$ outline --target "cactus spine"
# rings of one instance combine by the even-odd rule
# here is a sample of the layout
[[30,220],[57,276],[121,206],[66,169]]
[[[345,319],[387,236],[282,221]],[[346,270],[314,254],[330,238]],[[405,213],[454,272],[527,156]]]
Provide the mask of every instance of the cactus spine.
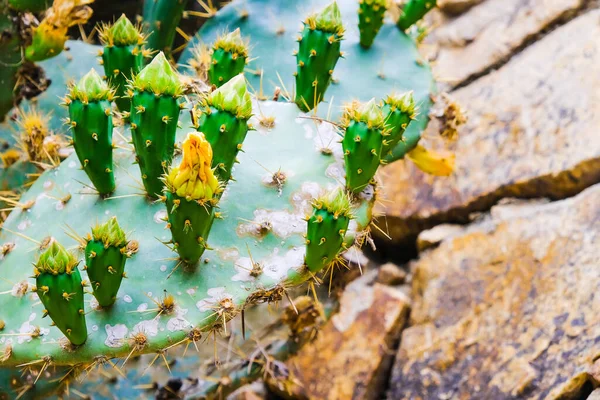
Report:
[[121,284],[123,278],[126,277],[125,271],[125,264],[128,256],[127,247],[128,241],[125,234],[119,225],[116,217],[113,217],[105,223],[92,228],[92,235],[86,240],[85,250],[86,268],[94,294],[100,306],[105,307],[109,307],[115,302],[117,293]]
[[211,146],[202,133],[190,132],[183,144],[183,157],[181,163],[178,167],[172,167],[165,177],[165,193],[168,218],[168,225],[172,233],[174,249],[178,252],[181,260],[188,264],[196,264],[208,246],[207,242],[209,233],[215,217],[215,207],[218,201],[221,190],[221,186],[211,167],[213,156]]
[[239,28],[232,32],[221,36],[214,42],[211,53],[211,63],[208,72],[208,76],[210,83],[218,87],[226,83],[232,78],[243,72],[249,56],[248,51],[248,44],[244,42],[240,34]]
[[100,30],[100,39],[104,47],[102,51],[102,62],[106,76],[110,85],[115,89],[117,97],[115,101],[120,111],[130,111],[131,99],[125,96],[126,92],[127,81],[132,80],[133,76],[141,70],[143,66],[145,52],[141,49],[145,42],[145,38],[137,28],[131,23],[127,17],[123,14],[114,24],[103,26]]
[[359,21],[360,43],[363,47],[368,48],[373,44],[375,38],[382,26],[387,5],[387,0],[359,0]]
[[343,248],[344,238],[349,225],[350,219],[352,219],[351,208],[351,204],[347,194],[342,189],[337,189],[313,201],[313,213],[307,220],[308,224],[307,228],[305,264],[311,272],[317,272],[334,262],[339,253]]
[[204,133],[213,150],[212,166],[220,180],[226,183],[231,177],[231,170],[238,153],[242,148],[242,144],[248,131],[248,120],[252,115],[252,106],[251,97],[247,89],[246,82],[243,74],[239,74],[217,90],[205,96],[198,110],[199,114],[197,125],[197,130]]
[[59,243],[51,238],[51,242],[34,265],[34,274],[36,281],[36,291],[45,308],[44,315],[49,315],[55,324],[74,345],[81,345],[87,340],[87,331],[84,308],[83,287],[85,283],[82,280],[77,266],[79,261]]
[[70,122],[73,133],[73,144],[83,169],[100,195],[107,195],[113,192],[115,188],[115,181],[113,169],[112,142],[113,125],[112,120],[111,103],[115,94],[93,68],[89,73],[84,76],[77,84],[71,87],[66,99],[69,110]]
[[402,140],[410,150],[417,145],[418,140],[404,140],[404,133],[411,121],[416,118],[416,108],[412,92],[408,92],[400,95],[390,95],[384,100],[382,110],[385,116],[385,122],[389,129],[389,134],[384,141],[382,151],[382,155],[387,156]]
[[143,184],[149,198],[156,198],[162,193],[163,185],[161,178],[171,163],[174,151],[175,136],[181,109],[179,98],[182,94],[183,88],[176,73],[162,52],[155,57],[153,61],[134,77],[133,83],[130,89],[132,98],[130,117],[133,142],[142,176]]
[[402,13],[397,23],[398,28],[405,31],[422,18],[432,9],[436,6],[437,0],[410,0],[403,6]]
[[344,153],[346,176],[346,185],[349,190],[355,193],[361,192],[371,181],[380,164],[384,136],[388,135],[383,114],[380,108],[376,105],[375,100],[371,100],[364,104],[353,103],[346,107],[342,123],[345,129],[344,137],[342,143]]
[[344,31],[340,11],[335,1],[319,13],[309,16],[304,23],[304,27],[301,35],[298,39],[299,49],[296,55],[297,62],[296,83],[296,92],[295,103],[304,111],[309,111],[316,107],[323,99],[326,91],[331,82],[334,69],[341,54],[340,49],[340,43],[343,38]]

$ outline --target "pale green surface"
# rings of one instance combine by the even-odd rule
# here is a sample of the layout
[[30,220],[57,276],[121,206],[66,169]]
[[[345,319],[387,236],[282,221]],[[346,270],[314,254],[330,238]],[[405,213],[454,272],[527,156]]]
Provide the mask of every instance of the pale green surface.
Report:
[[[337,121],[341,115],[343,104],[356,99],[364,102],[374,98],[380,100],[392,92],[414,91],[415,101],[420,108],[418,120],[412,122],[407,131],[408,136],[418,135],[427,123],[427,115],[431,104],[430,94],[434,87],[433,79],[429,65],[420,66],[416,61],[420,58],[413,39],[401,32],[389,21],[383,26],[371,48],[365,49],[360,46],[358,30],[358,2],[354,0],[339,0],[338,3],[346,30],[341,47],[345,57],[338,61],[333,76],[338,81],[328,88],[323,102],[318,106],[318,114],[326,118],[331,104],[330,118]],[[210,19],[201,29],[182,54],[179,63],[186,64],[192,56],[191,50],[199,41],[210,45],[223,31],[240,28],[242,36],[249,39],[251,61],[246,69],[246,75],[253,89],[258,93],[260,86],[260,77],[251,72],[263,69],[263,90],[268,99],[272,97],[276,86],[282,86],[277,73],[290,93],[294,90],[294,78],[292,74],[296,71],[296,59],[292,52],[298,49],[297,37],[300,31],[301,23],[308,15],[328,5],[331,0],[246,0],[233,2],[219,11],[216,17]],[[393,158],[403,158],[406,149],[398,149]],[[248,11],[248,18],[240,18],[242,11]],[[285,26],[283,34],[278,35],[277,30]]]
[[[106,347],[107,324],[113,327],[121,323],[127,327],[125,338],[140,330],[145,331],[150,341],[144,352],[154,351],[183,338],[193,325],[210,326],[212,310],[199,310],[197,303],[203,300],[210,306],[229,295],[239,307],[250,293],[260,288],[271,288],[287,278],[297,282],[303,280],[292,267],[300,267],[303,261],[305,222],[299,219],[311,210],[310,201],[320,188],[339,185],[334,178],[326,176],[325,172],[336,159],[341,161],[341,148],[335,133],[326,124],[320,127],[318,139],[313,121],[299,117],[294,104],[260,103],[260,110],[266,115],[276,115],[275,128],[269,132],[263,128],[249,133],[233,174],[237,181],[231,182],[220,204],[225,219],[215,221],[208,242],[215,249],[206,252],[198,269],[185,272],[182,267],[167,280],[167,276],[178,262],[166,259],[177,256],[161,243],[170,239],[169,232],[158,218],[165,216],[163,203],[151,204],[143,197],[137,196],[103,201],[78,182],[90,183],[73,155],[57,169],[44,174],[23,197],[22,201],[37,199],[32,210],[12,212],[4,227],[40,241],[49,234],[70,248],[77,244],[64,232],[67,224],[81,235],[86,234],[97,221],[102,222],[115,214],[124,231],[133,231],[129,237],[139,241],[139,252],[127,261],[126,270],[129,277],[123,282],[115,305],[108,311],[92,311],[89,302],[86,306],[89,341],[71,354],[61,349],[59,342],[63,337],[58,329],[50,326],[50,318],[41,319],[43,306],[30,294],[20,298],[7,294],[0,296],[0,318],[6,322],[5,334],[28,330],[28,324],[41,327],[43,336],[27,342],[25,336],[0,336],[0,353],[8,341],[12,341],[13,355],[5,365],[19,364],[48,355],[58,364],[88,361],[97,355],[122,356],[130,352],[130,343],[123,339],[121,348]],[[5,230],[0,242],[15,241],[16,247],[0,264],[0,292],[11,290],[13,284],[26,280],[31,284],[32,263],[36,257],[35,244]],[[115,155],[117,186],[115,197],[139,193],[139,170],[130,151],[116,150]],[[262,239],[249,235],[240,237],[236,232],[240,225],[254,219],[257,209],[280,211],[279,218],[271,218],[275,233],[296,226],[291,236],[283,237],[270,233]],[[139,305],[147,304],[149,309],[157,307],[146,295],[161,299],[165,289],[174,296],[183,314],[179,320],[176,315],[160,316],[157,327],[152,321],[157,312],[137,313]],[[250,267],[246,244],[255,262],[263,262],[264,272],[257,280],[248,277],[247,271],[233,266],[240,257],[244,267]],[[268,186],[262,181],[280,168],[288,177],[280,195],[275,187]],[[330,146],[336,155],[324,156],[316,149],[315,142]],[[62,210],[56,199],[68,194],[73,197]],[[182,127],[190,126],[189,113],[183,112]],[[276,252],[280,255],[268,264],[265,259]],[[240,253],[226,258],[226,253],[235,249]],[[169,330],[176,322],[183,330]],[[180,128],[178,139],[189,130]],[[370,221],[362,212],[362,224]],[[338,163],[336,171],[343,171],[343,166]],[[295,214],[286,217],[285,211]]]

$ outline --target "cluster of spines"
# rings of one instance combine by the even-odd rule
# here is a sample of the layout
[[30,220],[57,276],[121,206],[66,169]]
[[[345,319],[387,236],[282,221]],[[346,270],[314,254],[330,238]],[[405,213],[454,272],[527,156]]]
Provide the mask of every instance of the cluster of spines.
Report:
[[[383,156],[387,156],[403,139],[404,134],[410,123],[417,117],[417,109],[412,92],[407,92],[399,95],[395,94],[390,95],[384,99],[382,109],[385,119],[386,125],[390,127],[388,135],[384,141],[382,151]],[[415,143],[410,147],[414,147]]]
[[162,51],[138,74],[134,78],[129,89],[129,95],[132,99],[129,118],[132,138],[136,153],[136,159],[141,171],[143,184],[149,197],[156,198],[162,193],[163,185],[161,178],[170,165],[174,154],[175,138],[180,112],[184,104],[179,102],[183,92],[183,87],[177,74],[167,60]]
[[103,48],[100,52],[102,65],[109,84],[114,88],[117,96],[115,102],[120,111],[130,111],[130,99],[126,96],[127,84],[143,67],[144,63],[144,57],[149,56],[150,52],[142,48],[146,40],[139,27],[134,26],[124,14],[113,24],[105,25],[100,28],[99,35]]
[[45,308],[43,316],[50,316],[56,326],[62,331],[73,345],[82,345],[87,339],[87,330],[84,307],[84,285],[77,266],[78,262],[74,255],[70,253],[58,242],[53,239],[34,265],[34,276],[36,280],[36,286],[35,290]]
[[88,274],[93,292],[100,306],[105,307],[109,307],[115,302],[117,293],[121,285],[122,279],[126,277],[125,268],[126,259],[131,256],[127,248],[128,241],[125,233],[119,225],[116,217],[112,217],[106,223],[98,225],[92,228],[92,233],[87,238],[85,248],[85,257],[86,263],[85,268]]
[[405,31],[421,19],[432,9],[436,6],[437,0],[409,0],[403,7],[401,11],[401,15],[397,22],[398,29]]
[[115,188],[115,181],[113,169],[113,158],[112,154],[113,148],[112,138],[113,128],[111,104],[114,99],[114,92],[102,79],[94,69],[87,73],[79,82],[71,87],[65,99],[69,112],[69,123],[73,132],[72,139],[74,147],[83,169],[100,195],[107,195],[113,192]]
[[389,129],[386,125],[384,116],[380,107],[375,103],[375,99],[371,99],[368,103],[362,104],[355,102],[347,106],[344,112],[342,123],[345,131],[342,143],[344,153],[346,176],[346,186],[349,191],[356,193],[363,191],[369,184],[373,183],[373,178],[380,164],[384,140],[389,134]]
[[249,129],[248,121],[252,114],[252,103],[250,94],[247,89],[247,85],[243,74],[239,74],[224,85],[205,96],[196,111],[196,129],[204,134],[212,148],[213,154],[212,166],[221,181],[226,182],[231,179],[231,171],[237,155],[242,148],[243,142]]
[[336,261],[338,255],[344,247],[344,240],[350,221],[353,217],[351,211],[351,200],[343,189],[339,188],[313,201],[313,213],[307,219],[306,249],[305,264],[309,270],[314,273],[319,272],[325,267]]
[[208,71],[208,76],[209,82],[217,87],[220,87],[239,74],[243,73],[245,66],[248,61],[249,57],[248,43],[244,41],[240,34],[240,29],[238,28],[232,32],[222,35],[214,42],[211,51],[211,59]]
[[296,91],[295,103],[304,111],[309,111],[315,108],[323,99],[326,91],[332,80],[333,72],[338,60],[342,54],[340,50],[344,32],[340,11],[335,1],[319,13],[309,16],[304,23],[303,31],[298,38],[299,48],[296,54],[297,69],[295,73]]
[[359,25],[360,42],[361,46],[368,48],[372,45],[376,36],[383,25],[384,17],[387,7],[387,0],[359,0]]
[[204,252],[209,247],[207,241],[215,216],[215,210],[218,202],[222,187],[211,166],[213,154],[211,146],[202,133],[190,132],[182,145],[183,154],[181,164],[170,168],[169,172],[164,177],[164,199],[166,204],[168,225],[172,234],[172,243],[182,262],[191,265],[196,264]]

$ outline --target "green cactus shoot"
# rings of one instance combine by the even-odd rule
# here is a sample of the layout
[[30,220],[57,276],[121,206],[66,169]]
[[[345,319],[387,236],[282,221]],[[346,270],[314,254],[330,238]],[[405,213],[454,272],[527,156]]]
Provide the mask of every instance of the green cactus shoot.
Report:
[[209,83],[219,87],[226,83],[232,78],[243,72],[249,57],[248,44],[242,39],[239,28],[232,32],[221,36],[213,43],[211,54],[211,60],[208,72]]
[[360,42],[361,46],[368,48],[372,45],[379,31],[383,25],[384,17],[387,7],[387,0],[359,0],[359,22]]

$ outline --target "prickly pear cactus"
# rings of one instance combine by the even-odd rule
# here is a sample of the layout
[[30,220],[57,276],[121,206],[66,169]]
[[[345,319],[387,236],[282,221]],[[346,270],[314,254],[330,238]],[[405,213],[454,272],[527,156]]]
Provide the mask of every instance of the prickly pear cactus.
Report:
[[[279,101],[295,100],[305,109],[304,101],[310,106],[317,95],[316,109],[308,107],[320,117],[336,121],[343,115],[343,105],[357,99],[365,103],[372,98],[380,99],[393,92],[400,94],[411,91],[418,110],[406,131],[405,136],[418,139],[428,120],[427,115],[431,104],[430,97],[434,86],[430,68],[421,61],[413,38],[401,31],[392,21],[383,24],[369,49],[362,46],[359,27],[360,3],[354,0],[337,0],[339,15],[329,0],[287,0],[247,0],[243,2],[234,2],[222,9],[201,28],[196,38],[191,41],[179,60],[181,64],[200,64],[198,47],[202,44],[214,42],[224,32],[240,29],[241,36],[250,41],[251,57],[245,70],[246,77],[259,98],[266,99],[274,97],[274,93],[280,91]],[[306,75],[302,70],[308,70],[330,47],[339,49],[342,55],[335,64],[327,58],[318,78],[314,74]],[[388,162],[402,158],[417,145],[412,141],[410,148],[401,142],[383,156]],[[343,37],[338,34],[318,34],[339,25],[340,20],[344,28]],[[327,25],[326,30],[310,29],[318,20]],[[332,58],[341,55],[332,50]],[[326,85],[331,70],[331,84]],[[317,80],[317,90],[311,85]],[[311,50],[315,50],[316,56],[311,55]]]

